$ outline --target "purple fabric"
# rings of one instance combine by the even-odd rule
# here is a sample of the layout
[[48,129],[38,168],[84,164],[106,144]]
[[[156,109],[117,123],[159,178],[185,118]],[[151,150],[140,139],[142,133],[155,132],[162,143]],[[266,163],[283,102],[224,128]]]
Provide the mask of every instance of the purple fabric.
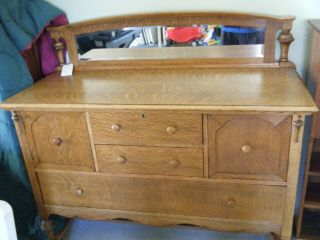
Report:
[[[50,36],[50,34],[45,28],[42,33],[40,35],[40,49],[41,57],[42,71],[45,76],[55,71],[55,67],[60,64],[59,63],[57,56],[52,46],[52,40]],[[50,22],[48,26],[46,27],[51,27],[64,25],[68,24],[68,20],[66,16],[64,15],[60,15]]]

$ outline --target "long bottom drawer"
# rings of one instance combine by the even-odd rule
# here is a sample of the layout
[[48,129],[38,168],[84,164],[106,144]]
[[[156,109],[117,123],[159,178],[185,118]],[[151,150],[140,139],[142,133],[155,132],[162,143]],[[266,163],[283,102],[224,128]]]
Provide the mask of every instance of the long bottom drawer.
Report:
[[225,183],[217,183],[204,180],[178,180],[129,177],[109,176],[101,174],[87,173],[57,173],[39,172],[38,176],[45,204],[84,207],[154,213],[172,214],[216,218],[244,220],[247,221],[266,221],[278,224],[282,224],[286,187]]

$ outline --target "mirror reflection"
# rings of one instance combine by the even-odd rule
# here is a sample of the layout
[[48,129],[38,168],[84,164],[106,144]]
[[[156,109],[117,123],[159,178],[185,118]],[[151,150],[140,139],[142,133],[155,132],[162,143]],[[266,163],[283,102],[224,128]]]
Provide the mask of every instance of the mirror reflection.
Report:
[[[265,29],[248,27],[229,26],[213,24],[202,24],[200,25],[196,25],[179,27],[161,26],[133,27],[111,30],[79,35],[76,38],[79,56],[79,59],[84,60],[95,60],[94,55],[99,52],[95,50],[93,55],[93,49],[121,49],[128,48],[132,49],[141,48],[148,49],[152,48],[193,47],[205,47],[231,45],[255,45],[260,47],[254,49],[260,51],[260,54],[263,55],[263,49]],[[108,54],[108,52],[104,50],[104,54]]]

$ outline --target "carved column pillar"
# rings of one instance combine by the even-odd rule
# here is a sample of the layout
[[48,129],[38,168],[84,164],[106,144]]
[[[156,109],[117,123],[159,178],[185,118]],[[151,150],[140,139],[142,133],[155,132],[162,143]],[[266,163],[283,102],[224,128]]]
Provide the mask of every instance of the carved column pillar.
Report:
[[294,39],[290,31],[292,29],[283,29],[280,34],[278,38],[278,39],[280,43],[281,49],[281,53],[279,61],[282,62],[288,62],[288,54],[290,45],[294,40]]
[[57,55],[59,62],[60,65],[64,65],[65,63],[65,59],[64,54],[65,44],[63,42],[59,41],[55,41],[53,45],[54,48],[57,54]]

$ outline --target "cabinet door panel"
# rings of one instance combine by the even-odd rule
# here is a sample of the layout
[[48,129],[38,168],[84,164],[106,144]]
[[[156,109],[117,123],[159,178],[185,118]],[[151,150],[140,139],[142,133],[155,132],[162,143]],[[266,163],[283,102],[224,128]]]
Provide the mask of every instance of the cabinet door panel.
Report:
[[290,134],[291,122],[291,117],[282,115],[210,115],[208,119],[209,153],[209,176],[212,177],[266,180],[286,181],[287,164],[289,155]]
[[93,170],[93,163],[87,127],[84,113],[68,113],[46,112],[27,112],[22,114],[23,120],[25,126],[27,138],[30,146],[35,164],[37,168],[72,169],[77,170]]

